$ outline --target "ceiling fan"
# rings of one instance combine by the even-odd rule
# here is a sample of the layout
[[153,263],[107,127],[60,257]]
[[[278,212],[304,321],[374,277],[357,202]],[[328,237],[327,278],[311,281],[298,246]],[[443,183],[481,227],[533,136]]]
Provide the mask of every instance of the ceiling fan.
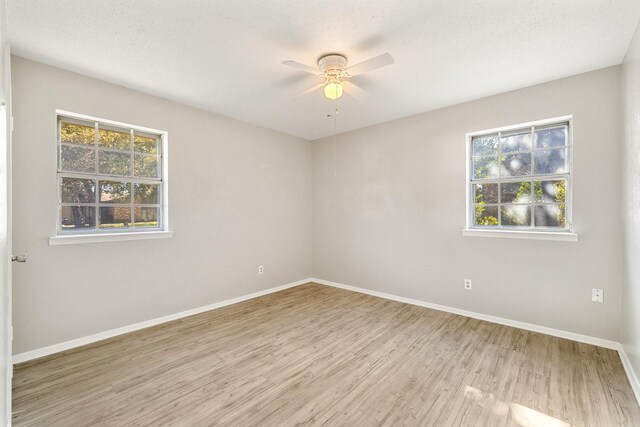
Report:
[[395,59],[388,53],[385,53],[354,65],[347,67],[347,59],[344,55],[336,54],[325,55],[319,58],[317,68],[306,65],[296,61],[291,60],[283,61],[282,64],[323,78],[323,81],[298,95],[298,97],[306,95],[324,87],[324,93],[327,98],[334,100],[341,97],[345,87],[349,94],[357,98],[362,98],[367,94],[364,90],[348,79],[367,72],[393,64]]

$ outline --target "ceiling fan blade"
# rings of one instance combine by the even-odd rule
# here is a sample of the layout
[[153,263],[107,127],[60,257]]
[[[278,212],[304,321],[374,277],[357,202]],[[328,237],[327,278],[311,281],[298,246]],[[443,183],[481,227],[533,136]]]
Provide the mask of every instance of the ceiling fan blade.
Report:
[[289,100],[292,101],[299,98],[309,94],[323,87],[324,87],[325,83],[323,82],[322,82],[310,88],[299,94],[291,99]]
[[377,69],[394,63],[393,57],[388,53],[384,53],[384,54],[377,56],[365,61],[347,68],[345,71],[352,77],[363,73]]
[[342,83],[344,87],[345,93],[352,97],[361,102],[365,101],[369,98],[371,94],[360,87],[354,83],[350,81],[343,81]]
[[311,74],[318,75],[322,75],[321,71],[317,68],[312,67],[293,60],[286,60],[288,61],[283,61],[282,64]]

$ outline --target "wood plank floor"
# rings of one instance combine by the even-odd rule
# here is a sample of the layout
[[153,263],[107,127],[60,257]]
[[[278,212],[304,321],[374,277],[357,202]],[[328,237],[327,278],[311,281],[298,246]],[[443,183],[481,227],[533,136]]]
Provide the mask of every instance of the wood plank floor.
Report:
[[13,397],[15,426],[107,426],[170,425],[183,426],[238,425],[245,426],[334,425],[357,426],[382,425],[477,426],[640,426],[640,412],[616,351],[315,284],[308,284],[15,366]]

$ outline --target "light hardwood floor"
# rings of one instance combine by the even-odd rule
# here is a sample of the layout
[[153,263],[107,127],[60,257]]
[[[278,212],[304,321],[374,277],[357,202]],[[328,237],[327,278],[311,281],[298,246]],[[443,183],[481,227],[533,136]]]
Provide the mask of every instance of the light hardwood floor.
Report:
[[640,412],[616,351],[315,284],[307,284],[224,308],[179,320],[15,366],[13,425],[73,426],[202,425],[283,426],[300,424],[360,426],[379,425],[480,426],[490,425],[527,426],[640,426]]

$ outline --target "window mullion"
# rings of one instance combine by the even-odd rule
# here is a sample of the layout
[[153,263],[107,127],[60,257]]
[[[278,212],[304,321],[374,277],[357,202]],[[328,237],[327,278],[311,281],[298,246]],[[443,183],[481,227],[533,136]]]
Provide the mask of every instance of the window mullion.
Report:
[[[100,231],[100,197],[101,199],[100,190],[100,180],[96,178],[96,204],[94,213],[95,215],[94,221],[95,225],[94,228],[96,231]],[[96,162],[96,175],[100,173],[100,159],[98,158],[100,154],[100,143],[99,145],[100,137],[100,125],[95,121],[95,131],[94,146]]]
[[130,192],[131,190],[130,197],[130,201],[129,205],[130,209],[130,221],[131,219],[130,226],[132,228],[134,228],[135,221],[134,212],[134,197],[135,191],[133,182],[131,182],[130,185]]
[[530,219],[530,223],[531,229],[535,227],[534,213],[535,209],[535,191],[534,186],[535,186],[534,182],[536,181],[531,180],[530,183],[530,198],[531,196],[530,207],[531,211],[530,212],[531,217]]
[[[96,204],[94,210],[95,217],[94,220],[94,230],[99,231],[100,229],[100,199],[101,197],[99,183],[99,179],[96,179]],[[95,134],[94,138],[95,164],[95,172],[97,176],[100,173],[99,166],[99,122],[94,122],[94,129]]]
[[[161,228],[166,206],[164,198],[164,181],[163,146],[158,147],[158,140],[163,138],[165,134],[161,131],[153,132],[149,129],[144,130],[146,136],[155,138],[158,153],[154,154],[144,154],[149,156],[149,160],[155,160],[158,165],[158,175],[154,177],[136,177],[135,170],[136,126],[124,124],[83,116],[81,121],[78,115],[57,111],[56,159],[57,163],[56,184],[56,200],[57,212],[55,217],[57,221],[56,229],[58,233],[69,234],[80,234],[93,231],[100,232],[108,232],[127,231],[122,228],[101,227],[100,213],[102,208],[112,208],[116,210],[130,209],[129,223],[126,229],[137,230],[134,225],[136,220],[135,184],[152,185],[156,192],[158,203],[142,204],[138,207],[154,209],[158,218],[158,222],[155,228]],[[102,151],[100,133],[103,127],[124,133],[129,132],[129,149],[118,149],[108,150],[112,152],[125,153],[129,155],[130,170],[129,174],[123,175],[100,174],[101,155]],[[72,141],[76,141],[77,135],[85,138],[82,145],[88,149],[93,149],[94,155],[94,172],[62,171],[62,145],[79,146],[78,144],[66,143],[62,141],[62,130],[66,130],[63,126],[67,121],[72,124],[88,127],[84,134],[74,133],[79,131],[71,130]],[[101,203],[100,181],[113,181],[128,185],[130,192],[130,201],[120,204]],[[63,179],[84,180],[77,183],[70,181],[70,191],[76,192],[73,186],[78,185],[87,187],[91,181],[91,186],[95,187],[95,198],[94,203],[85,203],[83,198],[74,197],[69,200],[77,203],[62,203]],[[63,217],[61,210],[63,207],[68,210],[67,206],[81,208],[81,212],[66,213]],[[92,127],[94,131],[94,137],[93,144],[86,140],[86,135]],[[94,215],[94,226],[85,228],[89,214]],[[119,211],[118,216],[122,222],[126,221]],[[117,162],[124,160],[120,154],[120,159],[113,159]],[[82,218],[82,225],[77,222]],[[110,159],[104,159],[110,164]]]
[[535,148],[535,130],[534,132],[535,127],[532,126],[531,129],[531,176],[535,175],[535,158],[534,154]]
[[501,150],[501,146],[502,132],[498,132],[498,156],[497,161],[498,173],[498,177],[499,181],[502,177],[501,170],[501,154],[502,154]]
[[[554,202],[537,201],[536,182],[563,180],[565,190],[565,200],[563,204],[565,211],[565,224],[559,224],[564,230],[570,229],[569,217],[571,210],[571,188],[570,190],[572,149],[571,142],[571,128],[570,121],[564,121],[549,126],[550,120],[545,121],[545,128],[550,127],[565,126],[565,140],[562,147],[553,145],[560,141],[559,136],[551,134],[549,136],[552,140],[546,150],[565,149],[565,171],[562,173],[536,174],[537,160],[535,155],[538,150],[536,143],[537,122],[526,124],[518,130],[515,126],[509,128],[510,132],[517,130],[525,136],[528,132],[530,136],[530,148],[525,151],[511,152],[507,154],[529,154],[531,158],[529,168],[529,176],[504,176],[502,169],[503,160],[502,141],[506,128],[493,130],[482,133],[467,134],[471,145],[469,157],[470,162],[469,181],[467,185],[471,185],[470,198],[471,214],[472,218],[471,223],[475,225],[475,210],[476,206],[475,193],[476,185],[491,184],[497,184],[498,201],[496,205],[498,209],[497,216],[498,222],[497,229],[528,229],[532,230],[557,229],[559,227],[547,227],[543,224],[539,229],[535,215],[537,206],[558,206],[563,203]],[[503,227],[502,210],[512,205],[502,202],[502,185],[508,183],[530,183],[530,202],[518,206],[529,209],[530,215],[529,222],[517,227]],[[497,134],[498,139],[497,156],[497,165],[498,169],[496,178],[473,179],[473,167],[475,159],[481,159],[491,156],[483,154],[474,156],[473,151],[473,138],[487,138]]]
[[57,156],[58,162],[57,169],[59,173],[62,169],[61,164],[61,150],[62,152],[61,143],[62,145],[61,136],[61,128],[62,122],[59,118],[58,121],[58,127],[57,141],[58,145],[57,150]]
[[[90,179],[97,179],[122,182],[127,182],[132,180],[132,178],[124,176],[116,175],[107,175],[84,173],[80,173],[69,171],[65,171],[58,173],[63,177],[67,178]],[[133,182],[145,184],[160,184],[162,181],[158,179],[150,178],[133,178]]]
[[99,148],[98,150],[99,145],[98,140],[99,142],[99,126],[98,122],[94,122],[94,131],[95,135],[94,136],[95,166],[95,173],[98,174],[99,172],[99,161],[98,157],[99,153]]
[[[135,146],[134,139],[134,130],[130,128],[130,170],[131,176],[133,179],[134,175],[134,150]],[[135,224],[134,219],[134,206],[133,208],[134,200],[134,194],[135,190],[133,181],[131,179],[130,186],[130,217],[131,223],[130,221],[130,226],[133,230]]]
[[501,183],[501,155],[501,146],[502,132],[498,132],[498,157],[497,161],[498,173],[498,228],[502,227],[501,211],[502,211],[501,188],[502,184]]
[[502,226],[501,219],[501,211],[502,207],[501,194],[501,183],[498,183],[498,227],[500,227]]
[[535,174],[535,128],[533,125],[531,128],[531,174],[532,178],[530,186],[531,196],[531,203],[530,207],[531,211],[530,226],[532,229],[535,228],[535,186],[533,178]]

